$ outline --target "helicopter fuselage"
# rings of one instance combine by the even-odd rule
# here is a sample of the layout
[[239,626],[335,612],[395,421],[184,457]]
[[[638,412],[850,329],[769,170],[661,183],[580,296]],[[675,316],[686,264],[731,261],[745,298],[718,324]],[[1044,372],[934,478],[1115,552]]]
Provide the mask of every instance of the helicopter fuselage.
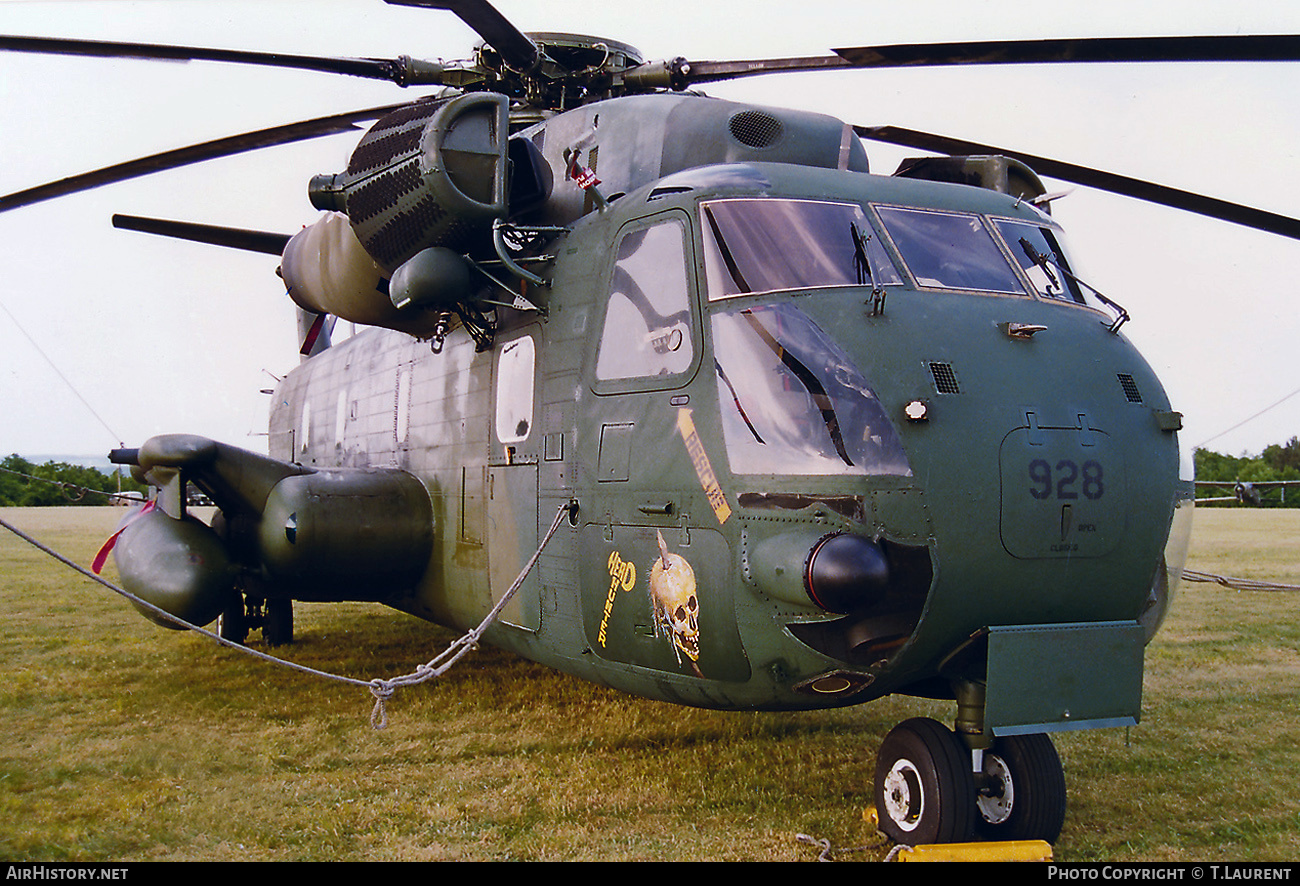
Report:
[[[1022,258],[1020,235],[1059,239],[1057,226],[1026,202],[984,189],[782,164],[729,164],[676,174],[622,196],[551,242],[545,312],[503,310],[493,348],[479,351],[469,336],[454,330],[438,351],[400,331],[368,330],[306,361],[275,390],[270,456],[311,470],[394,469],[416,476],[430,494],[434,540],[419,582],[384,602],[459,630],[478,623],[515,579],[556,509],[571,501],[577,507],[486,638],[531,659],[635,694],[716,708],[804,708],[850,704],[898,691],[950,697],[954,681],[1008,680],[1070,683],[1000,726],[1070,728],[1136,719],[1143,645],[1163,612],[1163,554],[1179,496],[1176,418],[1154,373],[1105,312],[1062,276]],[[1067,676],[1097,669],[1129,675],[1103,697]],[[1046,648],[1073,653],[1045,671],[1026,670]],[[1015,697],[1017,686],[998,685],[998,698]]]

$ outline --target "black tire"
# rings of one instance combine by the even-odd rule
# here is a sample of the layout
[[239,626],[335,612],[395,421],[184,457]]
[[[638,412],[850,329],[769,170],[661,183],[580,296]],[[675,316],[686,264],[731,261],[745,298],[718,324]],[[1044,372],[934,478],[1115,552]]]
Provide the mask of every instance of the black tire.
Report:
[[292,601],[287,598],[270,598],[265,601],[262,631],[263,639],[269,647],[292,644],[293,636],[293,620]]
[[991,786],[980,791],[976,803],[978,814],[977,829],[981,836],[996,840],[1043,840],[1052,844],[1058,838],[1064,822],[1066,807],[1066,785],[1059,757],[1049,736],[1042,734],[999,737],[984,755],[984,773],[992,779]]
[[912,845],[969,841],[973,838],[975,822],[975,786],[968,749],[958,736],[941,724],[929,718],[912,718],[896,726],[882,742],[875,769],[874,799],[881,831],[897,844]]
[[217,621],[217,634],[222,638],[241,645],[245,643],[249,632],[249,625],[242,595],[235,591],[225,606]]

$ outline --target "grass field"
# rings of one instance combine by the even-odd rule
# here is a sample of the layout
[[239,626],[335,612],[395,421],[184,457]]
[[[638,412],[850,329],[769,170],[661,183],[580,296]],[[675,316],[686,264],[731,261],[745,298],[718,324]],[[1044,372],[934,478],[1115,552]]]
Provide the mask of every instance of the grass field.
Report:
[[[0,717],[0,859],[24,860],[815,860],[818,851],[795,840],[800,833],[830,840],[840,859],[877,860],[887,852],[863,821],[876,748],[892,724],[922,712],[950,722],[950,706],[895,697],[854,709],[811,714],[715,713],[628,698],[485,648],[471,655],[441,681],[401,691],[389,705],[389,728],[371,729],[369,693],[262,663],[196,635],[155,628],[119,598],[0,530]],[[1063,734],[1055,739],[1065,765],[1071,805],[1054,857],[1061,861],[1300,860],[1300,592],[1239,592],[1208,584],[1184,584],[1162,633],[1148,649],[1143,721],[1132,729]],[[374,605],[298,605],[291,659],[325,670],[366,679],[405,673],[446,646],[449,632]],[[1300,585],[1300,511],[1204,510],[1196,518],[1189,569]],[[85,564],[122,514],[119,509],[0,510],[1,517]]]

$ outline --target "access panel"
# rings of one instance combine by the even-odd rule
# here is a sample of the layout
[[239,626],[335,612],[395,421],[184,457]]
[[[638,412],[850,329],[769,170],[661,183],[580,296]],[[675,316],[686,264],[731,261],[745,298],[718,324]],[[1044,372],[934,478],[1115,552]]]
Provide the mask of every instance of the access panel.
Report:
[[1015,429],[1004,438],[1000,452],[1001,487],[1000,534],[1004,548],[1014,557],[1022,559],[1100,557],[1112,551],[1126,533],[1125,455],[1105,432],[1091,428],[1087,414],[1079,414],[1076,428],[1039,427],[1033,413],[1027,413],[1027,426]]

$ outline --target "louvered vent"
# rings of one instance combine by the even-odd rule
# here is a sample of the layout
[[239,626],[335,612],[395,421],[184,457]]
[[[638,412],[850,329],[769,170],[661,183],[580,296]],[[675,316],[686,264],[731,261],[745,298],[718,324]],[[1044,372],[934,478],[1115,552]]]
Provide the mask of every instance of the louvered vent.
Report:
[[779,140],[783,132],[783,124],[778,118],[767,112],[752,110],[739,112],[731,117],[729,123],[729,130],[732,136],[742,144],[754,148],[768,148]]
[[1120,372],[1117,376],[1128,402],[1133,403],[1142,403],[1143,399],[1140,391],[1136,384],[1132,375]]
[[929,368],[932,375],[936,391],[941,394],[955,394],[960,392],[959,385],[951,364],[944,362],[929,362]]

